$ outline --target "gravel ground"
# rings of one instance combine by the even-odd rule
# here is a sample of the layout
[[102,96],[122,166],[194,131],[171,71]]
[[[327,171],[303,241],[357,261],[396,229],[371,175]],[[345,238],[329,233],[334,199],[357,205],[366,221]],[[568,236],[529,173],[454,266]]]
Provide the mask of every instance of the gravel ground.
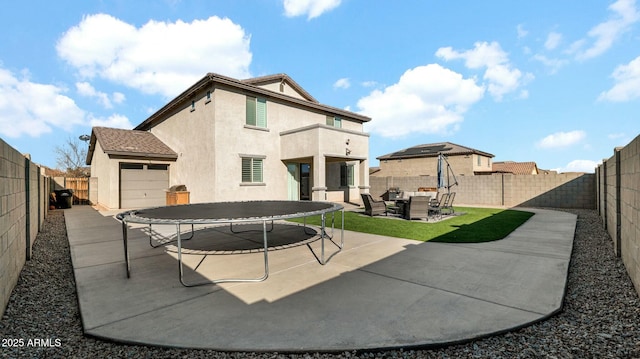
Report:
[[566,210],[579,216],[563,311],[550,319],[513,332],[459,345],[429,350],[401,350],[367,353],[346,352],[337,354],[314,353],[300,354],[219,352],[212,351],[171,349],[116,344],[83,336],[68,245],[62,210],[51,212],[35,242],[33,259],[26,263],[0,323],[2,344],[1,355],[8,358],[101,358],[105,357],[120,358],[541,358],[640,358],[640,301],[620,259],[614,256],[610,237],[603,229],[596,210]]

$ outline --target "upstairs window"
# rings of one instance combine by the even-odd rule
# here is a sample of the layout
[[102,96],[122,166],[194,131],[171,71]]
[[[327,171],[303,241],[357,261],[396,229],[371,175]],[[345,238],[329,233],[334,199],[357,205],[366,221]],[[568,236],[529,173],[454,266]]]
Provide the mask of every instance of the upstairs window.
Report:
[[267,128],[267,123],[266,99],[257,97],[247,96],[246,101],[246,125]]
[[326,119],[326,125],[331,126],[337,128],[342,128],[342,119],[338,117],[331,116],[327,116]]
[[263,183],[263,158],[242,158],[242,183]]

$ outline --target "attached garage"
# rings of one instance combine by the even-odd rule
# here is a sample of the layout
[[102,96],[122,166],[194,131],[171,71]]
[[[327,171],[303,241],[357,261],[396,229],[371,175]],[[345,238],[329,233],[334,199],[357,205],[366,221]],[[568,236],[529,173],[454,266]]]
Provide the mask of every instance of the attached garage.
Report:
[[94,127],[92,133],[87,156],[87,164],[91,164],[91,171],[93,190],[90,200],[92,204],[105,209],[133,209],[160,206],[166,205],[167,200],[166,191],[171,185],[170,169],[178,157],[177,153],[161,141],[153,134],[147,131],[129,130],[99,127]]
[[120,208],[129,209],[162,206],[166,204],[166,191],[169,187],[169,165],[165,164],[120,163]]

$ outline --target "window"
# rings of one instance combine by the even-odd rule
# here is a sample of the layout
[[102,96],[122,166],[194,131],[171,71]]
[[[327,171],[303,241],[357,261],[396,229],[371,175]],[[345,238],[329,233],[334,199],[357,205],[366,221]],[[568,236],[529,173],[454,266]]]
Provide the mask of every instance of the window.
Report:
[[354,165],[344,164],[342,166],[341,164],[340,177],[340,186],[345,187],[350,186],[354,186]]
[[190,111],[192,112],[195,111],[195,100],[192,100],[191,103],[191,107]]
[[477,165],[480,166],[481,166],[481,156],[479,155],[477,155]]
[[326,119],[326,123],[329,127],[330,126],[338,128],[342,128],[342,119],[338,117],[331,116],[327,116]]
[[263,183],[263,159],[259,158],[248,158],[244,157],[246,158],[242,158],[242,183]]
[[211,90],[208,90],[206,94],[206,98],[205,103],[206,104],[210,102],[211,102]]
[[266,99],[247,96],[246,101],[246,125],[267,128]]

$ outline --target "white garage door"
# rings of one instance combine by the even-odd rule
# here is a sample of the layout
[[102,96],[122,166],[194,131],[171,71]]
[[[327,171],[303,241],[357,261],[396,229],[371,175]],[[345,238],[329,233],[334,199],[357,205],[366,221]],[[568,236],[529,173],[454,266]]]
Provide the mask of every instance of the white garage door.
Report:
[[166,204],[166,191],[169,186],[169,165],[158,164],[121,163],[120,168],[120,207],[124,209],[130,209],[162,206]]

